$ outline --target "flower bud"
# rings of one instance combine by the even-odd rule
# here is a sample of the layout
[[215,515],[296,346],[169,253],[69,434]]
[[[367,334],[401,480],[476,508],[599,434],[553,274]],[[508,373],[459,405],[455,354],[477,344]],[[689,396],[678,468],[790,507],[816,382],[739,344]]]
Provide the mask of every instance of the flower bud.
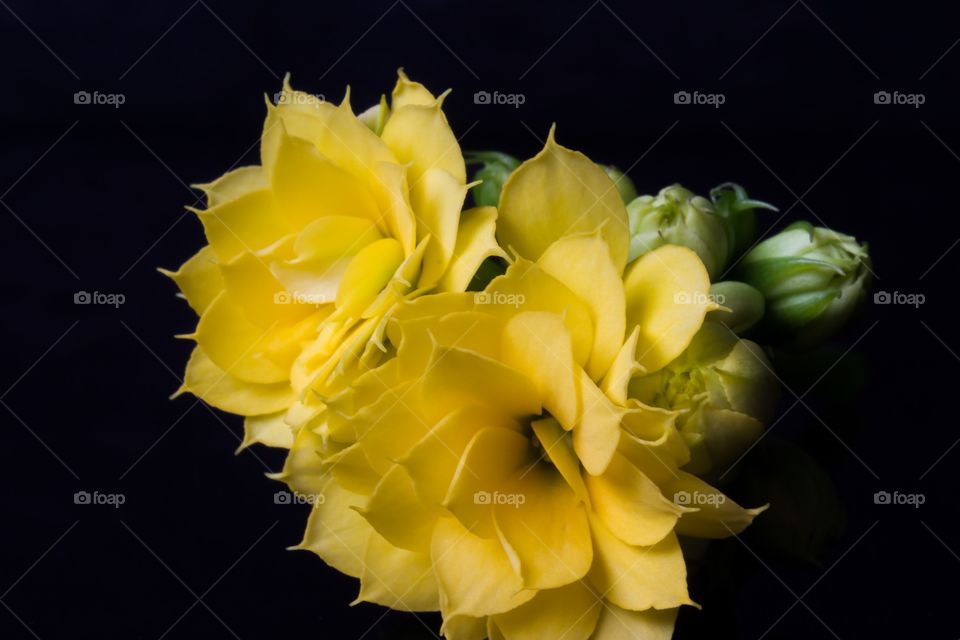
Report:
[[807,346],[826,340],[838,331],[863,301],[869,281],[870,263],[867,246],[858,242],[854,237],[803,222],[799,222],[759,244],[746,254],[738,268],[740,278],[762,292],[766,299],[766,314],[764,324],[772,334],[789,337],[797,346]]
[[627,209],[630,232],[630,250],[629,259],[632,260],[665,244],[670,244],[686,246],[698,254],[712,279],[719,276],[727,261],[728,243],[723,221],[715,212],[709,200],[694,194],[680,185],[672,185],[661,190],[657,196],[646,195],[638,197],[628,204]]
[[765,425],[774,412],[778,394],[778,384],[769,362],[761,347],[755,343],[737,338],[728,327],[716,322],[706,322],[685,351],[666,367],[652,374],[635,378],[630,384],[630,395],[646,404],[682,412],[677,419],[677,426],[690,448],[691,458],[685,469],[696,475],[720,472],[746,451],[761,435]]
[[638,197],[638,193],[633,182],[628,176],[613,165],[602,165],[603,169],[615,184],[619,193],[625,204],[628,204]]
[[730,182],[719,185],[711,190],[710,197],[716,212],[725,222],[728,238],[728,260],[731,261],[738,257],[751,246],[756,236],[756,217],[753,209],[761,208],[776,211],[776,207],[761,201],[749,199],[744,188],[735,183]]
[[475,206],[498,206],[500,193],[505,182],[509,176],[520,164],[519,160],[505,153],[493,151],[467,153],[466,160],[468,165],[483,165],[473,174],[473,180],[481,182],[471,188]]
[[706,318],[726,324],[730,330],[739,335],[743,334],[759,322],[763,317],[765,310],[765,301],[763,296],[757,289],[743,282],[731,281],[723,281],[710,286],[710,295],[712,300],[723,308],[709,312]]

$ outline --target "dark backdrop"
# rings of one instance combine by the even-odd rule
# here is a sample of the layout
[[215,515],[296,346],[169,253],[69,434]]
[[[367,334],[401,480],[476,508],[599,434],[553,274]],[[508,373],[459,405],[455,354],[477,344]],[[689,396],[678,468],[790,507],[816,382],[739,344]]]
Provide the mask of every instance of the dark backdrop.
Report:
[[[312,556],[283,550],[299,540],[308,507],[273,504],[277,485],[261,474],[282,464],[278,452],[260,449],[233,457],[242,421],[183,398],[169,402],[191,346],[171,336],[191,329],[195,318],[155,267],[176,267],[202,244],[201,226],[182,210],[199,196],[186,185],[214,178],[231,166],[256,162],[264,93],[274,93],[289,70],[297,87],[338,100],[348,82],[358,110],[392,87],[398,65],[435,90],[455,89],[444,107],[465,149],[500,148],[525,158],[535,152],[555,120],[560,142],[628,170],[644,193],[676,181],[701,192],[732,178],[794,219],[802,216],[870,241],[879,291],[924,294],[923,305],[872,305],[829,349],[779,361],[785,384],[779,424],[748,459],[730,493],[773,500],[782,529],[715,544],[696,565],[690,589],[705,609],[684,611],[677,631],[680,638],[957,637],[956,584],[960,547],[956,509],[958,336],[952,319],[960,230],[954,187],[960,164],[956,80],[960,62],[958,17],[943,3],[797,2],[420,2],[69,2],[2,0],[1,4],[0,231],[3,264],[2,487],[4,521],[0,552],[0,638],[428,638],[439,620],[348,605],[357,586]],[[121,307],[73,304],[77,291],[123,294]],[[922,507],[874,504],[877,491],[923,494]],[[77,491],[123,494],[121,507],[74,504]],[[476,91],[523,94],[522,106],[475,104]],[[723,94],[722,106],[675,104],[676,91]],[[924,96],[922,105],[875,104],[877,91]],[[74,103],[80,91],[123,95],[123,105]],[[764,213],[765,229],[780,215]]]

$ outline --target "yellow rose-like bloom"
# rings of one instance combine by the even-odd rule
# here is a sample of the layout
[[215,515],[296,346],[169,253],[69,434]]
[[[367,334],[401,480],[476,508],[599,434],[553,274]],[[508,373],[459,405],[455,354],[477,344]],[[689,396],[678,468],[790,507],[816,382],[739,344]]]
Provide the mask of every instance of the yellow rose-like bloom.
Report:
[[197,344],[188,364],[182,391],[188,391],[223,410],[247,416],[245,445],[255,441],[289,447],[293,436],[283,417],[310,383],[327,394],[343,386],[345,379],[378,362],[386,315],[397,302],[427,291],[463,291],[484,257],[503,254],[494,240],[496,209],[487,207],[461,212],[467,188],[464,157],[440,107],[446,94],[435,98],[423,85],[410,81],[401,70],[389,110],[385,103],[357,118],[346,99],[338,106],[291,89],[287,80],[275,106],[269,103],[261,141],[261,165],[239,168],[203,186],[209,207],[196,211],[209,243],[171,275],[200,319],[193,337]]
[[703,263],[690,249],[668,246],[650,252],[624,271],[628,244],[624,206],[607,174],[583,155],[558,146],[551,135],[543,152],[522,165],[505,185],[501,200],[500,240],[521,253],[507,271],[480,293],[442,293],[402,305],[392,316],[385,336],[397,354],[324,401],[323,410],[300,429],[280,477],[299,493],[319,495],[299,548],[311,550],[340,571],[361,578],[359,599],[403,610],[441,610],[448,639],[564,639],[670,638],[678,606],[691,603],[677,533],[718,538],[742,530],[759,511],[743,509],[698,478],[679,470],[689,459],[688,447],[674,425],[677,413],[649,407],[627,397],[628,382],[635,373],[655,371],[680,354],[701,326],[708,304],[677,303],[678,298],[707,301],[709,282]]

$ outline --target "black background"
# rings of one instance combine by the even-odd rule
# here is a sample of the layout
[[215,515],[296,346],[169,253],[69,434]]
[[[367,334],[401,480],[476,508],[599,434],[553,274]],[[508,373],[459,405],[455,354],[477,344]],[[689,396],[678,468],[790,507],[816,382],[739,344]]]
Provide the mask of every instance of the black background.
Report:
[[[676,181],[700,192],[734,179],[793,219],[804,217],[870,241],[879,291],[924,294],[923,306],[869,304],[814,374],[785,374],[780,421],[754,457],[783,440],[799,444],[829,474],[845,513],[843,529],[807,561],[776,552],[753,532],[715,545],[690,589],[704,610],[685,609],[678,625],[679,638],[958,637],[955,578],[960,567],[955,469],[960,459],[956,414],[960,342],[948,310],[954,307],[960,225],[954,188],[960,164],[956,80],[960,59],[958,17],[943,3],[799,2],[416,2],[37,2],[2,0],[1,5],[0,228],[3,268],[2,542],[0,552],[0,638],[430,638],[439,618],[387,612],[371,605],[348,606],[357,586],[309,554],[283,550],[299,541],[308,507],[273,504],[279,485],[262,477],[282,464],[281,453],[260,448],[234,457],[242,422],[185,397],[169,402],[191,346],[171,336],[192,329],[195,318],[155,267],[176,267],[203,243],[200,225],[182,209],[199,198],[187,185],[212,179],[231,167],[257,162],[264,93],[273,95],[288,70],[296,87],[338,100],[348,82],[358,111],[392,87],[398,65],[435,91],[454,88],[444,108],[465,149],[500,148],[525,158],[537,151],[554,121],[560,142],[627,169],[643,193]],[[124,294],[122,307],[74,305],[73,295],[79,290]],[[124,494],[122,507],[73,504],[75,491]],[[922,507],[873,504],[875,491],[924,494]],[[674,104],[680,90],[724,94],[722,107]],[[876,91],[924,94],[923,106],[874,104]],[[480,90],[523,94],[523,106],[474,104]],[[77,91],[123,94],[122,106],[74,104]],[[852,350],[818,383],[816,377],[851,346]],[[781,214],[764,214],[765,229]]]

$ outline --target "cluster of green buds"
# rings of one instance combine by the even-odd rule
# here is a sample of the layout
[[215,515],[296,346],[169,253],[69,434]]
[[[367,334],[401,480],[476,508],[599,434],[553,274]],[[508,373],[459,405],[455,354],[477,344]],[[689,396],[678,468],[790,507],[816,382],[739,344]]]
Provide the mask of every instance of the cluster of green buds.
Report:
[[498,206],[500,194],[503,186],[509,176],[521,163],[518,159],[508,154],[496,151],[483,151],[468,153],[465,158],[468,165],[480,165],[479,169],[473,174],[473,181],[478,183],[470,189],[476,206]]
[[650,405],[680,412],[677,419],[677,426],[690,448],[691,459],[684,469],[699,476],[715,475],[737,460],[760,436],[775,409],[779,387],[771,365],[762,348],[754,342],[738,338],[728,327],[718,322],[706,321],[685,352],[666,367],[652,374],[635,378],[630,382],[630,396]]
[[760,291],[766,299],[766,314],[763,325],[770,336],[784,338],[798,346],[808,346],[830,338],[843,326],[865,299],[871,275],[870,260],[867,247],[851,236],[805,222],[796,222],[778,234],[758,244],[744,256],[737,269],[739,277]]

